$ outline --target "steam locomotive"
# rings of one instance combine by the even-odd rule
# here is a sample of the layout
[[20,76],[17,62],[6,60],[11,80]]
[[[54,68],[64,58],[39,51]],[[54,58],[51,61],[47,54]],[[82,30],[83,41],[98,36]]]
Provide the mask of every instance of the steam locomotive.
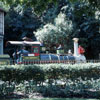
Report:
[[[60,52],[63,50],[57,50],[59,51],[59,54],[44,53],[41,53],[42,49],[41,50],[42,47],[40,42],[36,41],[32,42],[34,41],[8,41],[9,44],[19,47],[19,49],[18,51],[16,47],[16,50],[13,56],[17,56],[19,57],[14,57],[14,60],[18,63],[27,63],[31,62],[31,64],[34,60],[35,62],[38,61],[38,62],[41,61],[41,63],[46,62],[50,63],[50,62],[54,63],[60,61],[60,62],[67,61],[75,61],[75,57],[73,55],[69,55],[61,53]],[[23,48],[24,46],[24,50]]]
[[[14,45],[20,48],[19,49],[18,51],[16,48],[15,56],[14,60],[18,63],[29,63],[29,62],[31,63],[36,62],[37,64],[37,61],[43,63],[43,62],[50,63],[50,62],[55,63],[60,61],[60,63],[63,63],[64,61],[67,62],[76,62],[74,63],[81,62],[86,62],[86,59],[84,55],[83,54],[79,54],[78,49],[78,38],[74,38],[73,41],[74,39],[74,54],[72,55],[64,54],[63,50],[62,49],[58,49],[57,54],[45,53],[41,53],[41,47],[42,49],[41,42],[37,41],[25,41],[27,40],[21,41],[8,41],[9,44]],[[22,48],[24,47],[25,49]],[[19,57],[16,57],[17,56]]]

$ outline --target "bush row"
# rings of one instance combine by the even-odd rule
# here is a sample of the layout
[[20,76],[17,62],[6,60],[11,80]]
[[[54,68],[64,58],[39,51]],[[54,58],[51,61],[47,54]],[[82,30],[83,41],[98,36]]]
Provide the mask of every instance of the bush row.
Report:
[[16,85],[13,81],[9,86],[9,83],[8,82],[4,82],[2,88],[0,88],[0,97],[6,97],[13,93],[24,93],[26,96],[28,93],[29,98],[31,93],[31,96],[33,93],[33,96],[35,92],[36,94],[38,93],[45,97],[65,97],[63,98],[67,97],[70,98],[75,97],[90,98],[100,98],[100,79],[93,80],[93,79],[88,80],[84,80],[84,81],[80,78],[77,80],[73,81],[69,79],[69,81],[68,79],[66,86],[65,84],[63,88],[62,86],[55,84],[57,85],[50,85],[38,86],[34,85],[34,81],[30,80],[32,81],[24,81],[23,83],[17,84]]
[[84,80],[85,79],[89,79],[93,78],[94,79],[98,79],[100,76],[100,63],[90,63],[86,64],[73,64],[75,65],[67,64],[42,64],[38,65],[40,64],[30,65],[1,65],[0,68],[0,79],[4,81],[8,81],[10,82],[14,81],[18,82],[26,80],[28,81],[29,80],[33,80],[39,82],[37,81],[43,82],[47,80],[59,80],[64,79],[66,81],[68,79],[75,80],[80,77]]

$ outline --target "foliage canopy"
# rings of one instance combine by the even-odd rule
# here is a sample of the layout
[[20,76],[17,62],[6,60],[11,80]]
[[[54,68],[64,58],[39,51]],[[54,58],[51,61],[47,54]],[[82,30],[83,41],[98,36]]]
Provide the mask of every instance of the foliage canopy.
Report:
[[[53,46],[53,49],[56,43],[60,44],[64,44],[64,47],[66,50],[72,48],[73,46],[71,42],[73,37],[77,37],[80,38],[79,44],[80,43],[86,50],[86,54],[85,54],[89,59],[92,58],[92,59],[97,58],[99,57],[100,49],[100,44],[99,46],[100,38],[100,0],[44,0],[1,0],[0,5],[2,7],[7,9],[9,11],[8,12],[5,18],[5,42],[9,40],[13,40],[14,37],[16,37],[16,40],[19,40],[24,36],[32,37],[34,41],[35,40],[34,33],[33,35],[34,31],[38,40],[39,39],[44,42],[44,43],[47,47],[47,42],[49,46],[48,47]],[[65,17],[66,18],[61,17],[61,12]],[[69,27],[71,25],[70,29],[69,31]],[[61,23],[58,22],[61,21]],[[70,24],[67,23],[69,22]],[[40,37],[39,35],[40,33]]]

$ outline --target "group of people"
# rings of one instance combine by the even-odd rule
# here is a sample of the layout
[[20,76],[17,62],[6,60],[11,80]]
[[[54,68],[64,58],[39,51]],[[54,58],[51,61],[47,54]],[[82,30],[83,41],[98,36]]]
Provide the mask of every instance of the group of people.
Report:
[[13,54],[14,63],[15,61],[16,63],[22,61],[22,56],[28,56],[29,52],[29,51],[26,50],[24,46],[22,49],[18,51],[18,48]]
[[[28,56],[29,52],[28,49],[27,51],[25,47],[23,47],[19,52],[18,49],[13,53],[13,56],[14,62],[19,63],[17,62],[22,62],[22,56]],[[82,55],[86,52],[85,51],[83,47],[79,45],[78,49],[78,53]],[[70,49],[68,52],[68,55],[73,55]],[[56,49],[63,49],[61,45],[58,45],[60,46]]]
[[[85,50],[80,44],[78,48],[78,53],[82,55],[85,53]],[[61,50],[62,49],[63,49],[62,45],[60,44],[57,49]],[[70,49],[68,51],[69,56],[70,55],[72,55],[72,53]]]

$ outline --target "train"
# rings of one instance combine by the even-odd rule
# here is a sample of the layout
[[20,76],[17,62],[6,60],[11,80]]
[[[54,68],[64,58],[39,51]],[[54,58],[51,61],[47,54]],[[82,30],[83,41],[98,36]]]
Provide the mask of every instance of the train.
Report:
[[[65,61],[73,61],[73,62],[75,61],[75,57],[72,55],[70,55],[62,53],[57,54],[47,53],[41,53],[42,49],[41,42],[37,41],[32,42],[34,41],[8,41],[9,44],[12,45],[16,46],[18,48],[16,48],[14,53],[13,56],[15,62],[19,64],[23,63],[27,64],[26,63],[32,62],[31,63],[35,62],[39,61],[37,62],[41,61],[41,63],[46,62],[50,63],[51,60],[52,64],[54,61],[54,63],[58,61],[62,61],[60,62]],[[59,52],[63,50],[58,50]],[[19,50],[16,49],[20,48],[19,49]],[[17,56],[19,57],[16,57]]]
[[[0,61],[3,61],[1,62],[0,63],[3,64],[1,63],[8,64],[8,61],[10,65],[10,63],[13,59],[13,64],[30,64],[39,63],[37,64],[42,63],[42,64],[45,63],[81,63],[79,62],[84,63],[86,62],[86,58],[83,54],[79,54],[78,49],[79,45],[78,47],[78,38],[75,38],[73,39],[74,43],[74,54],[65,54],[63,50],[64,49],[58,49],[56,54],[49,53],[47,52],[48,53],[43,53],[41,52],[43,47],[41,43],[42,42],[36,41],[30,41],[26,40],[22,41],[8,41],[8,43],[6,44],[10,45],[14,45],[14,48],[15,50],[13,54],[13,58],[12,60],[10,59],[12,58],[7,55],[4,60],[1,60]],[[0,58],[1,59],[2,59],[2,57]],[[8,60],[9,58],[10,60]]]

